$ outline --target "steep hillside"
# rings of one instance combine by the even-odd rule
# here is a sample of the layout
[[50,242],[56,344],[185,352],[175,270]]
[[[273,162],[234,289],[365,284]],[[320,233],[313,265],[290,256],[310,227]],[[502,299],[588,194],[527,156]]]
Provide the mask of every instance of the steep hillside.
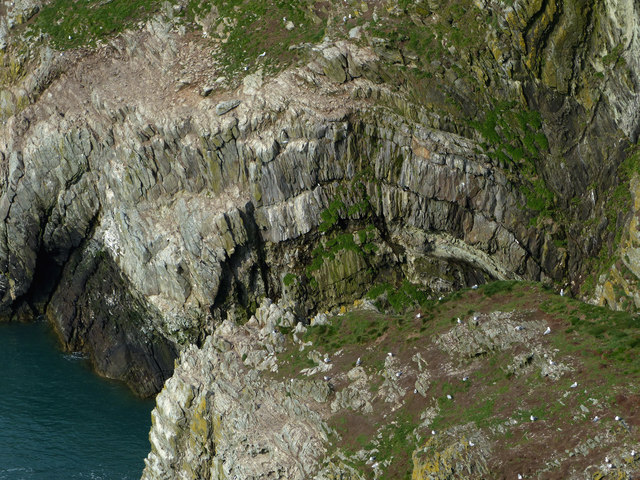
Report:
[[[106,1],[26,0],[0,3],[0,318],[8,322],[45,314],[67,349],[88,352],[98,373],[125,381],[141,396],[155,395],[173,373],[175,358],[187,377],[171,381],[159,401],[171,405],[210,388],[209,376],[189,371],[191,361],[225,369],[211,341],[259,316],[259,306],[271,302],[290,313],[291,328],[321,312],[376,296],[381,310],[411,308],[472,286],[498,280],[534,281],[578,299],[635,315],[640,305],[640,149],[640,7],[633,0],[370,0]],[[342,460],[363,471],[351,456],[362,446],[340,434],[339,419],[315,410],[307,449],[326,448],[326,435],[339,435]],[[462,452],[444,437],[421,438],[423,451],[407,462],[419,479],[434,453]],[[372,314],[365,320],[432,343],[445,330],[418,334],[422,324],[395,326],[396,319]],[[488,318],[497,324],[536,319],[528,316],[541,292],[524,288],[521,312]],[[444,370],[453,350],[432,344],[423,355],[436,355],[438,381],[452,383]],[[214,444],[206,444],[208,458],[192,441],[190,455],[209,460],[202,468],[228,468]],[[500,388],[537,395],[538,390],[512,379],[496,379],[496,390],[481,391],[492,398]],[[504,451],[491,422],[473,427],[495,451]],[[597,327],[617,338],[636,317],[612,317],[611,323]],[[598,459],[587,454],[584,465],[558,458],[558,472],[581,472]],[[185,454],[157,443],[152,462]],[[216,419],[206,415],[194,434],[210,438]],[[416,412],[409,407],[397,421],[413,433]],[[495,414],[518,420],[517,406],[500,405]],[[476,468],[509,472],[498,458]],[[311,407],[291,401],[286,415]],[[441,428],[453,429],[454,419],[434,420]],[[629,440],[617,436],[610,445],[627,448]],[[527,471],[542,473],[538,454]],[[236,377],[224,389],[244,388]],[[511,343],[524,344],[529,329]],[[309,474],[315,466],[293,466]],[[564,382],[574,367],[557,375]],[[467,398],[470,411],[480,407]]]
[[535,284],[496,281],[474,290],[468,288],[434,302],[425,300],[405,315],[383,314],[360,303],[331,315],[318,314],[308,326],[294,325],[292,314],[266,302],[244,327],[227,319],[200,349],[192,348],[183,353],[180,365],[158,398],[151,438],[153,444],[143,479],[176,478],[398,479],[509,478],[581,479],[590,478],[635,478],[640,472],[640,406],[638,350],[640,346],[640,322],[638,318],[563,298]]

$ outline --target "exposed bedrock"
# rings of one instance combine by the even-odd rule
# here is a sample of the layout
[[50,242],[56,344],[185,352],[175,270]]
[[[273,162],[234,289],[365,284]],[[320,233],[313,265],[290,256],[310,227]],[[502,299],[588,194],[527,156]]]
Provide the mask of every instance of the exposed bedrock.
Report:
[[[249,318],[262,297],[286,298],[299,315],[361,297],[375,282],[405,278],[436,293],[505,277],[563,282],[584,271],[583,258],[596,253],[608,234],[606,222],[595,222],[603,206],[598,195],[609,188],[625,148],[638,135],[637,96],[637,38],[631,2],[609,2],[596,27],[589,29],[593,7],[571,13],[571,2],[517,2],[502,20],[505,35],[487,39],[488,49],[467,60],[486,73],[487,92],[473,94],[460,82],[454,83],[469,110],[480,108],[483,94],[514,99],[541,114],[550,149],[535,167],[561,206],[581,221],[564,233],[556,222],[535,217],[525,192],[532,187],[513,167],[482,152],[479,135],[437,111],[447,102],[415,105],[403,88],[382,83],[387,77],[378,51],[341,42],[312,49],[310,64],[267,79],[258,71],[246,77],[240,89],[201,96],[197,82],[175,82],[179,74],[207,66],[181,63],[183,58],[198,58],[199,48],[154,19],[142,33],[127,34],[95,52],[74,59],[68,54],[55,58],[27,91],[35,103],[9,116],[0,133],[0,312],[5,319],[22,318],[32,311],[46,313],[67,348],[89,351],[98,372],[124,379],[143,395],[158,390],[170,373],[176,352],[191,343],[200,344],[228,314],[240,320]],[[616,54],[628,64],[628,78],[601,81],[606,52],[621,44]],[[581,68],[594,74],[594,83],[582,85],[559,55],[569,49]],[[559,34],[566,15],[587,16],[586,24]],[[555,57],[562,59],[556,72],[549,69]],[[506,35],[525,29],[524,38]],[[589,219],[590,231],[578,226]],[[551,44],[537,36],[554,36]],[[613,145],[604,132],[613,132]]]
[[[75,117],[47,112],[46,108],[27,110],[21,119],[29,129],[20,132],[17,117],[11,133],[3,142],[8,162],[3,184],[0,248],[3,276],[1,288],[3,313],[9,317],[22,299],[35,306],[44,305],[67,348],[89,350],[99,371],[135,382],[137,373],[112,365],[138,364],[165,379],[173,348],[164,338],[177,345],[201,341],[228,308],[250,309],[263,294],[282,295],[282,277],[289,272],[302,278],[312,252],[325,236],[318,231],[322,212],[337,200],[344,205],[337,214],[343,227],[372,226],[370,242],[379,248],[374,256],[351,255],[338,269],[328,260],[313,274],[326,303],[343,302],[345,290],[331,287],[335,282],[349,284],[346,297],[360,296],[371,282],[371,272],[398,267],[418,283],[429,286],[442,276],[438,271],[448,263],[452,278],[436,289],[447,290],[488,278],[560,278],[565,272],[561,254],[544,235],[521,222],[523,199],[502,173],[473,151],[473,144],[460,137],[410,124],[388,112],[379,112],[374,120],[363,120],[344,96],[345,110],[337,117],[268,94],[278,85],[264,86],[269,103],[262,105],[251,96],[242,96],[243,103],[231,113],[219,118],[208,99],[198,100],[197,114],[185,117],[169,111],[160,116],[133,105],[112,110],[104,102],[90,115]],[[33,285],[46,286],[47,298],[36,298]],[[117,345],[123,339],[126,351],[111,351],[103,343]],[[366,206],[348,215],[350,208],[364,201]],[[312,310],[317,304],[308,299],[302,310]],[[137,331],[149,331],[149,338],[134,338]],[[276,82],[292,81],[286,74]],[[120,318],[110,325],[106,317]]]

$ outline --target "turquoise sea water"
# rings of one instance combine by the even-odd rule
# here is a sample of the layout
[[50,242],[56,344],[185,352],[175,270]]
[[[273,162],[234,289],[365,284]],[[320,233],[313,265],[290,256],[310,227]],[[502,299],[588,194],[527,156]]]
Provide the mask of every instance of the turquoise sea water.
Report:
[[140,478],[149,448],[148,434],[151,424],[150,413],[154,405],[153,401],[143,401],[132,395],[123,384],[100,378],[91,372],[89,362],[80,356],[61,352],[49,326],[42,321],[29,324],[0,324],[0,480],[49,480],[76,479],[119,480]]

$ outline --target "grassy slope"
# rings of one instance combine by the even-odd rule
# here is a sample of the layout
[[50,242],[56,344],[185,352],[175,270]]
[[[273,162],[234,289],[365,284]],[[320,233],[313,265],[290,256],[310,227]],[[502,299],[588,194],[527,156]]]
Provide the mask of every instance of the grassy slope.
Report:
[[[535,284],[499,282],[456,293],[437,302],[426,302],[417,310],[406,315],[387,315],[370,311],[354,311],[334,317],[330,325],[310,327],[303,339],[314,343],[302,352],[292,345],[280,357],[279,379],[304,378],[299,370],[316,365],[306,355],[313,349],[332,358],[332,370],[328,373],[317,373],[310,378],[329,376],[337,393],[350,383],[341,373],[353,368],[359,356],[369,377],[369,386],[374,398],[372,415],[342,409],[332,415],[329,422],[337,431],[336,447],[350,458],[347,463],[369,476],[373,471],[368,457],[373,454],[377,463],[390,462],[381,478],[396,479],[409,477],[413,468],[412,451],[426,444],[423,455],[430,458],[432,471],[441,470],[446,462],[433,462],[428,450],[436,441],[441,454],[452,442],[474,439],[476,449],[485,456],[492,478],[514,478],[518,472],[530,476],[550,468],[543,478],[568,478],[572,472],[582,472],[590,465],[592,474],[608,472],[603,459],[610,457],[613,463],[640,474],[640,456],[630,457],[631,448],[639,450],[640,404],[640,319],[559,296]],[[491,312],[504,312],[500,318],[512,328],[514,322],[524,327],[522,339],[502,347],[499,341],[466,356],[435,340],[456,329],[470,339],[489,321]],[[400,408],[393,412],[393,405],[375,396],[383,384],[387,352],[392,352],[398,362],[394,368],[405,372],[396,382],[407,391]],[[419,352],[427,362],[431,382],[426,397],[413,393],[417,370],[412,358]],[[420,415],[429,408],[435,409],[430,421],[421,423]],[[542,335],[545,326],[551,326],[551,335]],[[546,368],[552,360],[556,366]]]

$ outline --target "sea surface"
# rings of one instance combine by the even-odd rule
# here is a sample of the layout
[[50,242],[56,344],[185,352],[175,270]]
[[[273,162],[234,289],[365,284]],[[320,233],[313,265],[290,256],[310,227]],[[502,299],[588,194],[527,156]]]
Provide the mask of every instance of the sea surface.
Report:
[[92,373],[89,362],[80,355],[62,353],[48,323],[41,321],[28,324],[0,324],[0,480],[40,479],[44,480],[73,479],[117,480],[140,478],[144,465],[144,460],[150,448],[148,434],[151,424],[150,413],[154,405],[154,401],[137,399],[123,384],[101,378]]

